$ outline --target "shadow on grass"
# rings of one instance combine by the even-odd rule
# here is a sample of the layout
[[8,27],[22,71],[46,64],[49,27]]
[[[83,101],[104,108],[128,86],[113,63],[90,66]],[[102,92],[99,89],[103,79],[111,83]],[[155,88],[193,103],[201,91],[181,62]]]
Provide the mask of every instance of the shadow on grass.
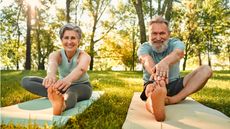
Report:
[[97,128],[103,129],[104,128],[121,128],[124,121],[125,120],[127,111],[131,100],[132,92],[127,90],[125,95],[125,91],[122,92],[124,93],[120,93],[120,90],[116,90],[113,92],[105,93],[104,95],[89,108],[86,111],[72,119],[71,118],[63,128],[82,128],[86,129]]
[[197,101],[205,105],[214,109],[218,110],[223,113],[229,117],[230,117],[230,89],[222,89],[217,87],[211,88],[205,87],[205,88],[198,92],[192,95],[193,98]]

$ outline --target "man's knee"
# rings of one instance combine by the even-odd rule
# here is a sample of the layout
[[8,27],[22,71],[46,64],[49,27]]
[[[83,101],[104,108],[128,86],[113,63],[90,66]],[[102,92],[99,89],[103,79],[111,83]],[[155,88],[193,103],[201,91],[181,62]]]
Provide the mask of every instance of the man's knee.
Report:
[[203,72],[205,76],[206,74],[207,78],[213,77],[212,76],[212,74],[213,72],[210,66],[206,65],[201,66],[202,68],[202,74]]

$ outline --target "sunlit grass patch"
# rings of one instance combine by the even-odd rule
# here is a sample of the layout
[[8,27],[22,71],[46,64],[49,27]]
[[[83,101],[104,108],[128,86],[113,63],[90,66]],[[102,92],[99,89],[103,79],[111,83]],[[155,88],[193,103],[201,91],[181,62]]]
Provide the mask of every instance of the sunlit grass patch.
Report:
[[[70,119],[67,124],[61,127],[54,126],[53,128],[61,128],[87,129],[98,128],[102,129],[106,128],[110,128],[114,129],[121,128],[124,121],[134,92],[141,92],[143,87],[142,72],[123,72],[101,71],[89,71],[90,81],[92,85],[94,90],[100,90],[105,92],[100,99],[95,102],[81,114],[78,115]],[[190,96],[197,101],[207,106],[218,110],[230,117],[230,78],[230,71],[215,71],[212,78],[208,82],[202,90]],[[2,81],[2,85],[1,89],[2,93],[2,97],[1,102],[2,106],[5,106],[14,104],[33,99],[39,97],[30,93],[23,89],[20,85],[20,81],[23,76],[33,75],[45,77],[45,71],[2,71],[1,77]],[[20,126],[7,125],[2,125],[1,127],[8,128],[23,128]],[[191,71],[183,71],[182,76],[187,74]],[[32,125],[28,125],[29,128],[38,128]]]
[[213,88],[205,87],[200,91],[192,95],[192,99],[193,98],[197,101],[209,107],[213,108],[222,112],[228,116],[230,116],[230,89],[226,88],[225,89],[217,87],[211,87]]

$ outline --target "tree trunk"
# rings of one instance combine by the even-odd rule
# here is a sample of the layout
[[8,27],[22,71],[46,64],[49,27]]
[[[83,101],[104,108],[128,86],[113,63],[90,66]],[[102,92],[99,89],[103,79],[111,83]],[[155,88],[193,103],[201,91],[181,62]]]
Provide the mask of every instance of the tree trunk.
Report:
[[230,45],[228,43],[227,49],[229,62],[229,71],[230,69]]
[[162,7],[160,11],[161,11],[160,14],[160,15],[164,16],[162,15],[165,15],[165,11],[168,4],[170,0],[165,0]]
[[17,23],[16,21],[17,25],[17,46],[16,46],[18,53],[17,51],[16,58],[16,69],[19,70],[19,50],[18,52],[20,45],[20,36],[21,34],[19,24],[19,18],[21,13],[22,7],[22,5],[18,5],[20,6],[19,9],[17,17]]
[[69,23],[70,23],[70,4],[72,0],[66,0],[66,22]]
[[90,66],[90,70],[93,70],[94,60],[94,46],[95,42],[94,41],[94,37],[96,29],[97,21],[97,16],[95,16],[94,19],[94,23],[92,32],[91,36],[90,45],[90,53],[91,59]]
[[147,41],[146,38],[147,40],[146,35],[146,31],[145,27],[144,18],[142,7],[142,0],[134,0],[133,3],[136,10],[136,12],[138,17],[140,33],[140,40],[141,44]]
[[161,0],[158,0],[158,5],[157,14],[160,15],[161,15]]
[[41,59],[42,61],[42,55],[41,50],[42,48],[41,47],[40,34],[40,26],[38,23],[38,26],[36,30],[36,37],[37,41],[36,39],[37,43],[37,47],[38,61],[38,70],[41,70],[42,68]]
[[31,68],[31,7],[29,4],[27,7],[27,28],[26,43],[26,57],[25,68],[26,70],[30,70]]
[[[211,68],[211,63],[210,50],[210,43],[208,43],[208,54],[207,52],[208,56],[208,64]],[[209,40],[208,42],[210,42]]]
[[183,67],[183,71],[186,70],[187,57],[187,55],[185,55],[184,58]]
[[165,15],[165,19],[169,22],[170,22],[172,13],[173,0],[169,0],[168,2],[167,9]]
[[201,53],[199,49],[198,56],[199,62],[199,66],[203,65],[202,64]]
[[[132,38],[133,46],[132,59],[132,71],[134,71],[135,65],[135,49],[136,45],[135,36],[135,30],[133,27],[132,34]],[[133,25],[134,27],[135,25],[135,20]]]
[[152,0],[149,0],[149,4],[150,12],[150,19],[152,19],[153,15],[152,2]]
[[185,52],[183,66],[183,71],[186,70],[186,65],[188,57],[188,45],[186,44],[185,48]]

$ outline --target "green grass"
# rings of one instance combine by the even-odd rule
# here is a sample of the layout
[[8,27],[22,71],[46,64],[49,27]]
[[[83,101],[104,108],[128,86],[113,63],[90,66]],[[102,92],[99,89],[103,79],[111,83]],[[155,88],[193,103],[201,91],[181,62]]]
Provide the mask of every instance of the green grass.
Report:
[[[85,111],[81,114],[69,120],[66,125],[60,128],[80,128],[88,129],[95,128],[117,129],[121,128],[126,116],[127,111],[133,95],[133,92],[137,92],[142,90],[142,72],[127,72],[95,71],[93,72],[89,72],[91,82],[93,86],[94,90],[101,90],[105,91],[104,95],[100,99],[94,103]],[[205,87],[200,91],[192,95],[192,97],[199,102],[210,107],[218,110],[230,117],[230,71],[215,71],[212,78],[208,82]],[[45,71],[1,71],[1,81],[2,85],[1,90],[1,105],[2,107],[18,103],[39,97],[28,92],[23,89],[20,85],[20,81],[23,76],[33,75],[45,77]],[[1,125],[2,128],[21,128],[21,125],[16,126],[10,125]],[[37,128],[37,126],[31,124],[26,128]],[[188,73],[188,71],[186,71],[181,73],[184,75]]]

